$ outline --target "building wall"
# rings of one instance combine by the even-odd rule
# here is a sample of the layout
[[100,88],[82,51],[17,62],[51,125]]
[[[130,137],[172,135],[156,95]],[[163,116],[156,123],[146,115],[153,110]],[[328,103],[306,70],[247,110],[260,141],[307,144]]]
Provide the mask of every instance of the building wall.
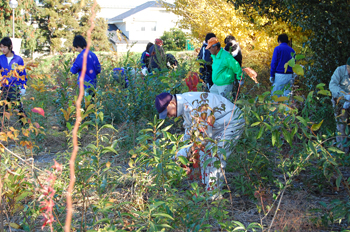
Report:
[[126,19],[126,26],[125,30],[121,29],[124,33],[128,31],[128,38],[131,40],[147,40],[153,42],[157,38],[161,37],[165,31],[176,26],[176,22],[179,18],[174,14],[166,11],[162,8],[148,8]]

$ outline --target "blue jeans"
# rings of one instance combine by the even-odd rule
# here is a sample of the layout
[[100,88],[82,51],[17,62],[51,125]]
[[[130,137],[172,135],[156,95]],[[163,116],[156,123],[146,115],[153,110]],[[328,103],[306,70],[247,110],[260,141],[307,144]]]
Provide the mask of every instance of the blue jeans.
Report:
[[[273,83],[273,89],[271,95],[274,95],[274,92],[278,90],[284,90],[284,92],[282,96],[287,96],[289,95],[291,91],[291,87],[294,83],[294,81],[293,74],[282,74],[276,73],[275,75],[275,79]],[[284,88],[288,87],[287,88],[287,89]],[[278,96],[280,96],[279,94]]]

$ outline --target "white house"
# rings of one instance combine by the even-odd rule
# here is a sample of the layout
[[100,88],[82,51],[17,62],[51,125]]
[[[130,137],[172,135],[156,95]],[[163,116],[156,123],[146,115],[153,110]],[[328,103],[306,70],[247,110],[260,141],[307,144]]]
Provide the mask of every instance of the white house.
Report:
[[[161,37],[165,31],[167,31],[176,26],[176,22],[178,21],[178,16],[170,12],[166,11],[162,4],[161,4],[156,1],[149,1],[116,16],[108,20],[109,27],[108,32],[110,40],[115,46],[116,51],[121,52],[125,52],[128,50],[138,52],[144,51],[148,42],[154,42],[155,39]],[[119,39],[116,33],[118,29],[123,33],[122,40]]]

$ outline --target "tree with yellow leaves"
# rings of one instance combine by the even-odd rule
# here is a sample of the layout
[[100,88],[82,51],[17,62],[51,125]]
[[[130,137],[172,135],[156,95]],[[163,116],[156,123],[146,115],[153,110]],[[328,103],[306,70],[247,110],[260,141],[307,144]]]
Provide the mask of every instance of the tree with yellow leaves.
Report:
[[227,35],[233,35],[239,41],[243,54],[243,66],[249,66],[256,65],[268,68],[270,63],[274,47],[278,45],[277,40],[277,36],[283,33],[287,33],[289,37],[293,39],[293,47],[298,54],[302,48],[301,44],[307,40],[307,33],[303,32],[301,28],[291,26],[281,20],[273,22],[266,18],[257,14],[252,17],[248,18],[244,15],[244,9],[235,9],[234,5],[224,0],[175,0],[174,6],[164,3],[168,9],[177,15],[181,16],[181,20],[178,22],[180,28],[190,30],[194,44],[199,45],[200,42],[204,40],[205,36],[208,32],[213,32],[223,45],[224,40]]

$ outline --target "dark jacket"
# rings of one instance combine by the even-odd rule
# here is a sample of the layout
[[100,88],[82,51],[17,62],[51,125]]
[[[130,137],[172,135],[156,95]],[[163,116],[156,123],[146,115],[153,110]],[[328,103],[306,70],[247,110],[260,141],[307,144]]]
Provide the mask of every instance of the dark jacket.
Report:
[[239,64],[242,68],[242,54],[241,49],[238,42],[234,41],[230,41],[232,42],[228,42],[225,47],[225,50],[231,53],[231,54],[234,58]]
[[166,56],[164,51],[162,47],[158,45],[154,44],[149,50],[150,57],[149,64],[149,69],[159,69],[159,70],[166,67]]
[[[281,43],[279,46],[275,47],[272,58],[271,65],[270,75],[271,77],[275,77],[275,73],[285,74],[285,72],[284,65],[292,58],[291,53],[295,53],[295,51],[286,43]],[[288,66],[286,74],[292,74],[293,72],[292,67]]]
[[200,76],[202,80],[206,83],[210,83],[209,84],[211,87],[213,85],[212,78],[212,63],[213,61],[211,57],[211,53],[207,50],[205,49],[207,45],[208,44],[204,42],[197,57],[197,60],[203,60],[201,61],[205,63],[201,63],[200,72]]
[[[24,63],[22,58],[14,53],[14,57],[13,58],[8,65],[8,61],[6,56],[1,54],[0,59],[0,63],[1,75],[4,76],[9,75],[7,74],[17,66],[23,66],[23,70],[21,72],[21,67],[18,68],[20,69],[17,69],[17,76],[16,74],[6,78],[8,82],[7,84],[3,84],[4,87],[17,86],[21,86],[19,87],[24,88],[24,84],[25,86],[27,81],[26,73],[24,67]],[[25,80],[22,80],[23,76]]]
[[[89,51],[87,55],[86,74],[85,72],[84,82],[86,82],[91,83],[96,89],[97,80],[97,76],[101,71],[101,66],[97,57],[92,51]],[[79,80],[81,73],[83,65],[83,57],[85,50],[84,48],[83,50],[77,57],[70,70],[73,74],[79,73],[78,74],[78,86],[79,84]],[[85,88],[91,87],[89,86],[85,86]]]
[[147,67],[148,69],[149,65],[150,54],[149,54],[146,50],[142,53],[140,62],[142,66],[142,68],[143,68]]

